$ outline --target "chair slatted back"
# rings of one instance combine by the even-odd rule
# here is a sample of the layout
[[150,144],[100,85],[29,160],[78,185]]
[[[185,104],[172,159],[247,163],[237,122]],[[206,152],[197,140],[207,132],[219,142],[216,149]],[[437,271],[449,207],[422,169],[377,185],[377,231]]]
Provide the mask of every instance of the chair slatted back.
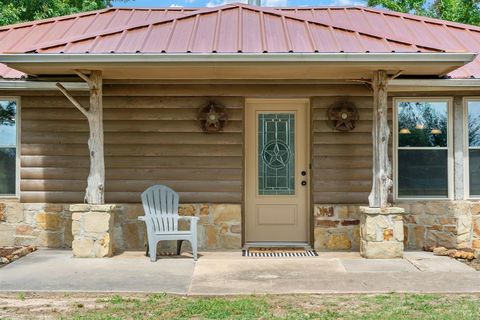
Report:
[[169,187],[162,185],[155,185],[144,191],[141,196],[146,218],[150,220],[155,232],[171,232],[178,231],[178,217],[179,195]]

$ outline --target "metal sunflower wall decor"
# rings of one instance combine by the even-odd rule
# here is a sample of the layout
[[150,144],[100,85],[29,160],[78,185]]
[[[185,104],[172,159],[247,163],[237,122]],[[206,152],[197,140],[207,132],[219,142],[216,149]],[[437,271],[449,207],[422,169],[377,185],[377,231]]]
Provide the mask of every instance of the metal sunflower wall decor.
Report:
[[354,104],[350,102],[346,101],[342,101],[334,104],[328,109],[328,117],[331,122],[336,130],[341,131],[352,131],[355,127],[355,123],[359,118],[358,110]]
[[199,118],[203,131],[207,133],[213,133],[217,132],[222,131],[228,119],[228,116],[226,112],[226,108],[223,106],[217,105],[213,103],[209,103],[209,104],[205,106],[200,108],[199,114]]

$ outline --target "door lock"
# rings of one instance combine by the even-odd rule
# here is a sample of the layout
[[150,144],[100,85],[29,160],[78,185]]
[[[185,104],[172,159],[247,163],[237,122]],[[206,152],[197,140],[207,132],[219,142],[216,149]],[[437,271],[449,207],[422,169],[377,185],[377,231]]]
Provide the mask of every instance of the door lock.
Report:
[[302,176],[306,176],[307,172],[306,171],[302,171],[301,174]]
[[302,186],[306,186],[307,184],[307,182],[306,181],[302,181],[301,184]]

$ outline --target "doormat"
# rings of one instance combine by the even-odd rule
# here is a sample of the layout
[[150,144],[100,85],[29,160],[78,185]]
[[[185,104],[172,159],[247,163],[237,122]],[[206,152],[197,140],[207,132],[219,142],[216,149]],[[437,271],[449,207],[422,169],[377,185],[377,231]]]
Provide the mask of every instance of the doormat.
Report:
[[251,247],[242,251],[242,255],[248,257],[310,257],[319,256],[315,250],[302,248],[268,247]]

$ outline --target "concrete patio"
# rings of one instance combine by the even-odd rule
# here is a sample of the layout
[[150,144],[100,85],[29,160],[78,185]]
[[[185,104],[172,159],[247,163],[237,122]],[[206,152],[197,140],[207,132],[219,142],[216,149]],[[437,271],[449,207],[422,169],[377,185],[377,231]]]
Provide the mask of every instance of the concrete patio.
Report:
[[71,250],[39,250],[0,269],[0,291],[5,292],[19,291],[118,292],[163,292],[186,295],[211,295],[311,293],[378,293],[401,292],[432,293],[471,293],[480,292],[480,273],[458,261],[445,257],[440,257],[424,252],[405,252],[405,259],[383,260],[364,260],[357,253],[345,252],[320,253],[320,257],[308,258],[250,258],[242,257],[240,252],[204,252],[196,264],[186,255],[179,257],[165,257],[152,264],[143,252],[126,252],[113,258],[95,259],[72,258]]

